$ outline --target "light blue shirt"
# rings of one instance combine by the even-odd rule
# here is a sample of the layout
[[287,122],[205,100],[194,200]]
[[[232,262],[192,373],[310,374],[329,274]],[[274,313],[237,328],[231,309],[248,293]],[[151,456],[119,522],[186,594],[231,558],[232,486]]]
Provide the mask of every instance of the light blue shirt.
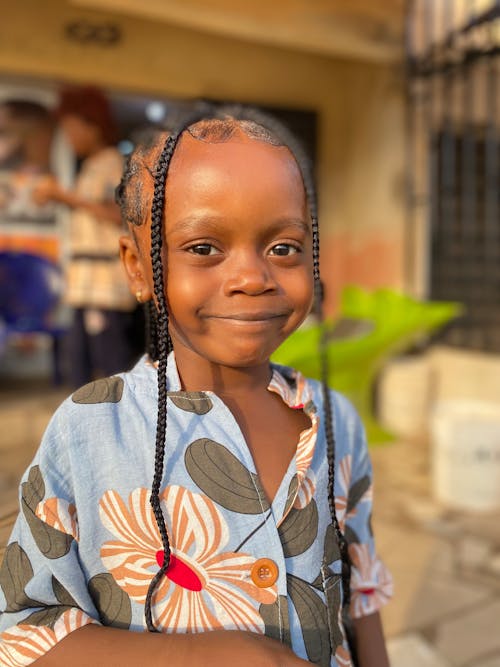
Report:
[[[169,569],[157,586],[151,611],[157,628],[169,632],[198,632],[221,628],[265,633],[291,645],[297,655],[324,667],[351,665],[340,616],[342,598],[339,554],[331,523],[327,494],[328,470],[320,384],[290,369],[274,366],[269,390],[278,393],[291,408],[302,409],[311,419],[311,428],[302,432],[297,450],[270,505],[262,488],[248,447],[233,414],[214,392],[182,392],[173,354],[168,361],[168,406],[164,473],[160,496],[173,554]],[[149,501],[153,473],[157,402],[157,370],[143,357],[130,372],[94,382],[78,390],[57,409],[20,487],[21,510],[9,542],[0,574],[0,637],[0,665],[29,665],[72,631],[90,622],[144,632],[144,602],[150,581],[163,561],[163,549]],[[376,555],[370,524],[372,501],[372,471],[363,430],[356,412],[345,398],[332,391],[336,454],[335,501],[337,516],[348,541],[352,565],[351,616],[358,617],[375,612],[391,594],[391,577]]]

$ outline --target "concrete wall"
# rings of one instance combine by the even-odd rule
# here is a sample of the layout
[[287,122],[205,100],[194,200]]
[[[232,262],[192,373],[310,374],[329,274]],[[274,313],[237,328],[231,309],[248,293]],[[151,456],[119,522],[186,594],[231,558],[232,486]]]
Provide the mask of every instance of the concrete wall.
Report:
[[[147,20],[82,10],[59,0],[18,0],[3,9],[0,27],[0,75],[38,77],[55,81],[93,82],[111,89],[184,98],[208,97],[317,110],[320,118],[319,174],[320,217],[322,229],[323,274],[327,287],[327,307],[332,310],[339,289],[344,283],[357,282],[368,286],[389,285],[401,287],[403,283],[403,171],[404,167],[402,78],[395,66],[361,64],[218,37]],[[65,29],[73,21],[84,21],[93,26],[112,21],[120,26],[122,41],[114,46],[78,43],[67,39]]]

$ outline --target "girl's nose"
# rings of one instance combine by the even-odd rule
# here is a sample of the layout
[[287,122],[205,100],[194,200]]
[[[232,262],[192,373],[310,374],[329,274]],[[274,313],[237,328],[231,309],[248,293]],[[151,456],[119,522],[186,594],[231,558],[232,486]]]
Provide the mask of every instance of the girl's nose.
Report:
[[234,258],[230,266],[226,265],[228,276],[225,282],[225,293],[228,295],[239,293],[250,295],[257,295],[269,292],[274,292],[277,288],[277,284],[265,259],[255,255],[248,255],[244,254]]

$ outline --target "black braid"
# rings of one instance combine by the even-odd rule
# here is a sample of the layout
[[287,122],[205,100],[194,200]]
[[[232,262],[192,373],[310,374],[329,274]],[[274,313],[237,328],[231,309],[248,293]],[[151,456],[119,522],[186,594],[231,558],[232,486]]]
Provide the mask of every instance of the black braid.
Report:
[[155,466],[150,501],[162,541],[164,558],[160,569],[150,582],[145,603],[145,615],[147,627],[150,632],[157,631],[152,619],[151,604],[153,593],[159,581],[169,566],[170,560],[170,544],[159,498],[159,492],[163,474],[165,439],[167,420],[167,384],[168,328],[168,312],[165,298],[162,253],[164,203],[166,178],[168,168],[178,136],[174,135],[168,138],[159,159],[154,180],[154,191],[151,212],[151,259],[153,274],[154,293],[156,301],[157,317],[157,334],[156,341],[158,357],[158,406],[155,451]]
[[154,300],[150,300],[143,304],[145,321],[145,332],[146,352],[150,359],[154,361],[158,359],[157,338],[157,312],[154,304]]
[[328,474],[328,501],[331,518],[337,540],[342,562],[342,575],[343,605],[344,613],[347,612],[350,602],[350,589],[351,565],[347,541],[340,527],[335,506],[335,438],[333,422],[333,414],[330,391],[328,383],[329,373],[329,362],[327,348],[327,331],[323,321],[322,303],[323,299],[323,290],[319,270],[319,227],[315,212],[312,211],[313,249],[313,263],[315,306],[316,315],[321,325],[319,348],[322,392],[324,408],[325,433],[327,444]]
[[350,603],[350,589],[351,567],[347,541],[340,527],[336,511],[335,502],[335,438],[333,420],[334,419],[329,386],[328,382],[330,369],[327,348],[327,331],[323,321],[323,286],[320,278],[319,259],[319,227],[316,209],[316,203],[313,199],[314,204],[310,204],[312,223],[313,266],[315,310],[317,318],[321,326],[319,349],[321,373],[321,379],[324,413],[325,432],[327,444],[328,474],[328,501],[331,518],[338,544],[342,563],[343,609],[346,614]]
[[328,501],[331,518],[337,540],[342,562],[343,613],[347,612],[350,602],[350,589],[351,565],[347,541],[340,527],[335,506],[335,438],[333,420],[334,419],[329,386],[328,382],[330,369],[327,348],[327,330],[323,322],[322,305],[323,301],[323,287],[320,279],[319,262],[319,226],[316,212],[311,206],[312,227],[314,291],[315,295],[315,309],[317,317],[321,325],[319,347],[322,393],[323,397],[325,424],[325,432],[327,444],[328,472]]
[[192,117],[178,131],[171,134],[166,140],[158,160],[154,176],[154,190],[151,208],[151,260],[153,275],[153,283],[156,308],[155,326],[155,330],[151,329],[152,338],[150,348],[158,362],[158,405],[155,450],[155,466],[150,501],[163,544],[163,563],[149,585],[145,603],[145,618],[148,631],[157,632],[152,617],[151,604],[154,591],[158,583],[169,567],[171,554],[170,542],[159,498],[160,487],[163,476],[167,419],[167,358],[173,348],[168,328],[169,323],[168,310],[166,302],[162,255],[163,237],[163,223],[165,203],[165,189],[168,170],[174,152],[183,130],[194,122]]

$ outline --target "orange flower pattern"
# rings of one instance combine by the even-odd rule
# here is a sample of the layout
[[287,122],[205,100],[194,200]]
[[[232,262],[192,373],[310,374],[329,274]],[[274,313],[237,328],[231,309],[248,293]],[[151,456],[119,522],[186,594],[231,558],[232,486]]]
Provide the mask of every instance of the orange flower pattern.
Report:
[[352,455],[348,454],[341,459],[338,465],[338,476],[341,492],[341,494],[337,494],[335,498],[335,505],[337,516],[341,530],[344,531],[347,522],[351,519],[356,516],[357,510],[357,504],[363,502],[371,502],[373,495],[373,488],[371,483],[356,502],[350,506],[350,493],[352,486]]
[[[162,509],[171,522],[172,548],[171,563],[153,598],[153,615],[156,623],[167,632],[198,632],[222,628],[244,630],[263,633],[264,623],[258,612],[257,604],[272,604],[277,596],[276,586],[266,589],[256,587],[250,576],[250,570],[256,559],[246,554],[222,551],[229,541],[229,529],[223,516],[210,499],[177,486],[167,486],[161,497]],[[100,501],[100,514],[103,525],[119,539],[104,543],[101,549],[101,560],[119,585],[134,600],[144,603],[151,578],[163,561],[163,551],[159,534],[149,502],[149,490],[140,487],[131,493],[127,505],[115,491],[108,491]]]
[[314,496],[316,487],[316,476],[313,470],[309,470],[306,476],[298,488],[297,495],[293,506],[297,509],[303,509],[310,503]]
[[25,667],[42,656],[59,641],[71,632],[92,623],[97,622],[79,609],[70,609],[62,614],[56,622],[53,629],[47,626],[21,625],[15,626],[1,635],[2,642],[0,646],[0,666],[5,667]]
[[354,543],[349,546],[349,554],[352,562],[351,581],[351,602],[350,613],[353,618],[357,618],[374,613],[389,600],[393,592],[393,583],[391,575],[380,559],[370,553],[369,545],[365,543],[361,544]]
[[337,494],[335,498],[335,507],[339,523],[341,530],[344,530],[346,517],[346,513],[348,501],[348,494],[351,481],[352,467],[352,456],[349,454],[344,457],[339,463],[337,469],[338,470],[337,474],[339,481],[340,487],[342,491],[341,495]]
[[303,409],[311,421],[311,427],[301,432],[296,451],[295,459],[298,485],[293,506],[299,509],[304,508],[314,496],[316,481],[314,473],[309,469],[315,450],[319,421],[315,408],[312,402],[312,392],[309,384],[301,373],[297,371],[294,372],[294,384],[292,385],[278,372],[274,370],[268,389],[273,392],[278,394],[287,405],[293,409]]
[[337,648],[335,654],[335,658],[338,664],[338,667],[352,667],[352,663],[350,654],[348,650],[342,646]]
[[45,523],[68,535],[71,535],[77,542],[79,535],[78,524],[76,511],[76,507],[63,499],[52,497],[38,504],[35,511],[36,516]]

